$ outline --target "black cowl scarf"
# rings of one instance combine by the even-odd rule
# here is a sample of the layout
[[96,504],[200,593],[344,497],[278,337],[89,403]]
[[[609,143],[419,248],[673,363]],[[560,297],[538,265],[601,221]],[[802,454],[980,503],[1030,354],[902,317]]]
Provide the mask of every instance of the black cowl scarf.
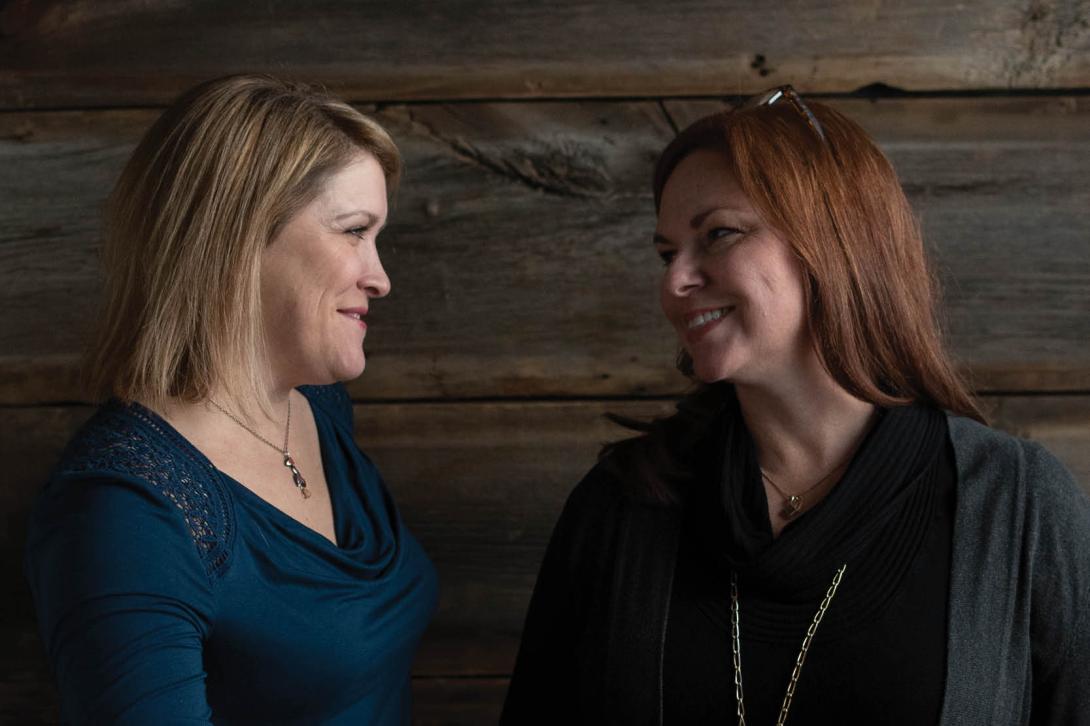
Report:
[[738,573],[743,674],[747,724],[774,724],[802,639],[839,566],[848,564],[843,581],[819,628],[800,676],[788,723],[853,723],[924,724],[937,722],[943,691],[946,651],[946,616],[956,476],[943,413],[921,405],[883,409],[839,482],[825,499],[793,521],[774,540],[754,446],[733,394],[728,394],[724,407],[697,451],[696,473],[684,498],[685,513],[664,655],[665,723],[735,723],[736,717],[729,631],[731,571]]

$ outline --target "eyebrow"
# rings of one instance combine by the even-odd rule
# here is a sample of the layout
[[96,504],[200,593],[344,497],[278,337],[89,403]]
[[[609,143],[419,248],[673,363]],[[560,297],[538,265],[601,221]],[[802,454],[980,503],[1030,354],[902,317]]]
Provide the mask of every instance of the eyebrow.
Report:
[[[694,215],[689,222],[691,229],[695,230],[699,229],[709,215],[716,211],[733,209],[732,207],[716,206],[707,209]],[[664,236],[657,232],[653,236],[653,244],[659,244],[668,245],[672,243]]]
[[379,217],[374,213],[365,209],[355,209],[334,217],[334,222],[338,222],[344,219],[361,215],[367,218],[366,227],[376,227],[376,234],[386,229],[386,219],[379,225],[378,221]]
[[[372,212],[360,209],[361,210],[354,210],[337,215],[333,219],[334,222],[339,222],[345,219],[360,215],[366,216],[369,225],[373,225],[377,223],[380,217]],[[385,221],[382,226],[385,227]]]

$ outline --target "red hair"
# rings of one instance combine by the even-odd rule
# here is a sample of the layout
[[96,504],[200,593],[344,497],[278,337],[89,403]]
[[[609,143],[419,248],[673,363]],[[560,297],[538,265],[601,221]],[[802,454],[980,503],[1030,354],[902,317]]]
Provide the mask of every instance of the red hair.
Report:
[[[919,225],[890,163],[861,127],[826,105],[807,103],[824,130],[824,141],[800,111],[787,103],[735,111],[727,110],[700,119],[681,132],[660,155],[652,181],[657,212],[667,180],[681,160],[694,151],[708,149],[723,153],[737,182],[766,223],[778,231],[801,263],[809,326],[819,360],[839,385],[859,399],[884,407],[922,403],[984,422],[984,417],[945,349],[938,321],[938,285],[927,261]],[[678,487],[690,477],[695,447],[734,389],[723,383],[701,386],[683,400],[674,415],[647,423],[610,415],[618,423],[644,432],[643,436],[607,445],[602,452],[607,467],[624,480],[633,475],[653,501],[675,503]],[[684,350],[679,356],[678,368],[692,378],[692,360]]]
[[[918,223],[889,161],[859,125],[824,104],[807,102],[827,137],[824,142],[799,111],[787,103],[737,111],[724,111],[701,118],[680,133],[663,151],[654,170],[653,190],[657,212],[666,181],[681,160],[698,149],[718,150],[725,155],[741,188],[766,222],[783,236],[803,266],[808,318],[819,358],[837,383],[857,398],[885,407],[921,402],[981,421],[985,419],[946,351],[938,322],[938,286],[927,260]],[[691,376],[691,359],[683,352],[678,367]]]

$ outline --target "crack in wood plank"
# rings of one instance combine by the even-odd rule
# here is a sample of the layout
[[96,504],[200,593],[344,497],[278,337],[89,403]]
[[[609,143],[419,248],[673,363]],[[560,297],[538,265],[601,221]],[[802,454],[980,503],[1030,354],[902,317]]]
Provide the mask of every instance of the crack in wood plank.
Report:
[[660,97],[656,103],[667,123],[670,127],[675,135],[680,134],[680,128],[662,99]]
[[461,136],[448,136],[417,115],[411,107],[404,107],[414,129],[450,149],[457,158],[532,190],[564,198],[583,199],[614,198],[619,196],[615,183],[606,170],[604,160],[591,149],[577,144],[535,142],[533,147],[507,147],[499,154]]

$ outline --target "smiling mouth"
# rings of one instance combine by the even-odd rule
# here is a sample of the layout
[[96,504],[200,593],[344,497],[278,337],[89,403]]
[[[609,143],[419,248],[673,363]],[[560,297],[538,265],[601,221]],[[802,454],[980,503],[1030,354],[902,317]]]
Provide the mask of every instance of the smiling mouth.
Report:
[[687,320],[686,327],[688,332],[695,332],[712,324],[720,320],[735,309],[732,305],[721,308],[705,311],[695,315]]
[[363,318],[362,314],[358,312],[343,310],[338,310],[339,313],[355,322],[362,330],[366,331],[367,325]]

